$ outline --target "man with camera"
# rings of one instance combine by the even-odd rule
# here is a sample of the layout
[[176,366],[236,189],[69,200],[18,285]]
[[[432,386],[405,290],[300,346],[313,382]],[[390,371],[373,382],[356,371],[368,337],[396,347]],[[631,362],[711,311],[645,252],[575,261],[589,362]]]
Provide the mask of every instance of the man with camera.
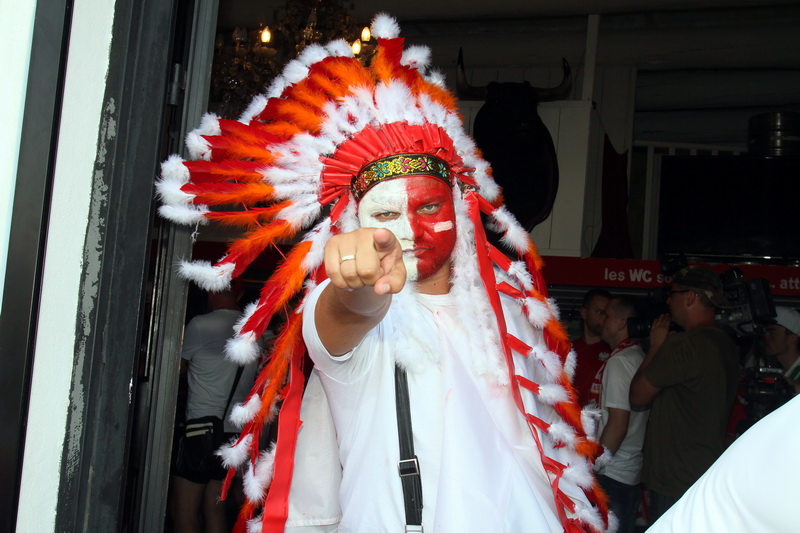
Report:
[[[738,349],[731,338],[715,324],[716,309],[730,308],[720,278],[708,268],[691,265],[678,272],[672,282],[668,299],[669,314],[663,315],[654,321],[650,333],[650,349],[631,383],[630,402],[632,407],[643,407],[652,404],[645,442],[642,478],[651,491],[651,524],[676,501],[708,468],[724,450],[726,423],[735,395],[739,369]],[[681,327],[683,332],[669,335],[670,321]]]
[[606,308],[606,316],[601,329],[601,338],[614,349],[595,379],[597,387],[600,391],[598,405],[602,410],[599,443],[614,455],[609,462],[597,470],[597,479],[610,498],[609,507],[619,519],[619,533],[633,533],[640,500],[639,482],[642,464],[642,449],[648,416],[648,409],[632,410],[629,401],[629,390],[632,379],[645,357],[640,345],[630,340],[628,332],[628,318],[636,316],[635,304],[630,297],[612,297]]

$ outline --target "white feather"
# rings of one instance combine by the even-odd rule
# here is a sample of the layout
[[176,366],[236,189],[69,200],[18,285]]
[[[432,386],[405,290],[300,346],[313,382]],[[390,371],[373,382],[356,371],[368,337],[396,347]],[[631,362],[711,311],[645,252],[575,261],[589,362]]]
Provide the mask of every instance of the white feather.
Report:
[[371,32],[376,38],[387,39],[397,38],[400,33],[400,28],[396,20],[386,13],[379,13],[374,18],[371,24]]
[[546,301],[548,305],[549,310],[552,317],[555,321],[560,321],[560,310],[558,306],[557,301],[553,298],[547,298]]
[[279,98],[288,85],[289,85],[286,79],[282,76],[276,76],[268,88],[266,94],[267,98]]
[[533,283],[531,275],[528,271],[524,262],[520,261],[512,261],[512,262],[507,272],[516,279],[524,290],[529,292],[533,290]]
[[308,254],[303,260],[302,267],[305,271],[310,272],[322,264],[324,257],[324,248],[331,235],[331,226],[330,221],[327,217],[324,221],[319,224],[310,232],[306,236],[305,240],[310,240],[312,244]]
[[184,160],[177,154],[173,154],[165,161],[161,165],[161,175],[164,180],[174,180],[183,183],[187,183],[190,178],[190,173],[188,169],[184,164]]
[[241,465],[248,459],[250,444],[253,438],[251,434],[247,434],[237,443],[233,440],[229,443],[224,445],[217,450],[216,454],[220,457],[225,468],[237,468]]
[[539,388],[539,398],[546,403],[552,405],[558,403],[567,401],[569,397],[567,390],[559,384],[541,384]]
[[547,304],[535,298],[528,297],[524,299],[526,312],[529,320],[533,325],[539,328],[544,328],[545,326],[552,316],[551,312]]
[[258,95],[252,99],[247,107],[241,115],[238,121],[245,124],[249,124],[255,116],[261,113],[267,105],[268,99],[265,95]]
[[381,84],[376,87],[375,94],[375,104],[381,119],[386,123],[406,121],[412,124],[418,124],[422,122],[422,117],[417,108],[416,103],[410,89],[405,83],[393,81],[387,84]]
[[343,39],[338,39],[327,43],[326,48],[332,57],[352,57],[353,55],[352,49],[349,43],[348,43]]
[[195,130],[187,134],[185,143],[191,159],[199,159],[210,160],[211,152],[209,143],[200,135],[203,135]]
[[275,444],[273,443],[269,450],[261,452],[255,464],[250,463],[243,477],[243,484],[244,492],[250,502],[259,503],[263,501],[267,490],[272,480],[274,472]]
[[226,342],[225,351],[226,358],[240,365],[246,365],[256,360],[260,354],[262,349],[254,332],[251,331],[244,334],[237,335],[231,338]]
[[229,288],[233,271],[236,265],[229,263],[218,266],[213,266],[209,261],[194,260],[196,261],[182,261],[180,264],[179,275],[185,279],[194,281],[198,286],[207,291],[212,292],[218,292]]
[[238,319],[233,328],[234,334],[239,334],[244,326],[257,310],[259,306],[258,301],[255,301],[248,304]]
[[307,66],[295,59],[287,63],[282,75],[289,84],[295,84],[304,79],[308,74],[309,70]]
[[261,408],[261,399],[257,394],[253,394],[245,403],[236,403],[232,409],[229,417],[229,421],[239,428],[243,427],[247,423],[251,421]]
[[182,180],[169,178],[165,178],[156,182],[156,191],[159,198],[164,204],[173,205],[186,205],[190,204],[196,195],[187,193],[181,189],[186,182]]
[[564,371],[567,375],[571,383],[574,376],[577,363],[577,356],[575,351],[571,350],[567,356],[565,362],[563,366]]
[[538,346],[532,348],[530,355],[541,362],[551,379],[553,381],[557,380],[560,376],[562,369],[558,355],[548,349],[544,346]]
[[298,204],[289,206],[283,209],[276,215],[276,219],[284,220],[288,222],[295,228],[307,228],[317,219],[321,211],[321,204],[314,202],[307,205]]
[[433,84],[442,88],[446,88],[446,78],[443,72],[437,69],[435,69],[430,71],[425,78],[428,82]]
[[577,436],[574,429],[570,425],[563,421],[557,420],[550,425],[548,429],[547,434],[554,443],[558,445],[566,445],[573,449],[576,442]]
[[590,467],[588,461],[584,460],[579,460],[568,465],[563,472],[563,477],[569,481],[585,489],[591,489],[595,481]]
[[403,51],[400,63],[403,65],[411,67],[424,72],[430,64],[431,55],[431,51],[429,47],[421,45],[412,45]]
[[209,221],[204,217],[209,211],[206,206],[184,205],[161,205],[158,210],[160,216],[175,223],[185,225],[207,224]]
[[324,59],[329,56],[328,50],[320,44],[312,43],[304,48],[297,58],[304,65],[308,67]]
[[263,515],[260,515],[255,518],[251,519],[247,521],[247,533],[262,533],[262,519]]
[[601,411],[598,409],[589,407],[585,407],[581,412],[581,420],[584,431],[588,437],[594,440],[598,439],[597,431],[598,427],[598,423],[602,415]]

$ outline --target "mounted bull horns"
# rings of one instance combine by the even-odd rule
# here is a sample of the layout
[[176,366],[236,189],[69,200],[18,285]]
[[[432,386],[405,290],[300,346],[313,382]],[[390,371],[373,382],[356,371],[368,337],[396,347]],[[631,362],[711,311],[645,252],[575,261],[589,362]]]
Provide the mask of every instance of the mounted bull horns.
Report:
[[[457,81],[456,91],[458,98],[462,100],[486,100],[487,96],[487,86],[472,86],[467,82],[464,68],[463,53],[463,49],[460,48],[457,62],[456,83]],[[571,68],[565,58],[562,58],[563,77],[561,82],[558,86],[549,88],[543,88],[533,87],[536,93],[539,102],[565,99],[572,87]]]

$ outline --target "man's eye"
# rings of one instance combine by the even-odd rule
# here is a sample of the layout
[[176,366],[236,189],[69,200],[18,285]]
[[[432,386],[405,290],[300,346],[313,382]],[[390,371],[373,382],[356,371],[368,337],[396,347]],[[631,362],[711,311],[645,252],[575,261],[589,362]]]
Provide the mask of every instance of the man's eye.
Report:
[[399,217],[399,212],[386,211],[385,212],[381,212],[373,214],[373,218],[381,222],[385,222],[395,220]]
[[423,214],[434,214],[438,212],[441,208],[442,204],[438,203],[434,203],[423,206],[418,209],[418,213]]

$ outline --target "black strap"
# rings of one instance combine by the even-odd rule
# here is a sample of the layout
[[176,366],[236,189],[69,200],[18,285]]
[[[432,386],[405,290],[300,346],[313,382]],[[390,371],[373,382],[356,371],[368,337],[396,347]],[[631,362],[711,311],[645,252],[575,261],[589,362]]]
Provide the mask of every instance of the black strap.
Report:
[[243,366],[237,365],[237,372],[231,389],[226,404],[225,408],[223,412],[223,420],[226,415],[240,379],[243,372]]
[[421,479],[418,459],[414,452],[409,396],[406,371],[396,365],[395,372],[395,385],[397,420],[399,440],[400,460],[397,465],[403,489],[406,521],[406,532],[415,531],[422,532],[422,512],[423,504]]

